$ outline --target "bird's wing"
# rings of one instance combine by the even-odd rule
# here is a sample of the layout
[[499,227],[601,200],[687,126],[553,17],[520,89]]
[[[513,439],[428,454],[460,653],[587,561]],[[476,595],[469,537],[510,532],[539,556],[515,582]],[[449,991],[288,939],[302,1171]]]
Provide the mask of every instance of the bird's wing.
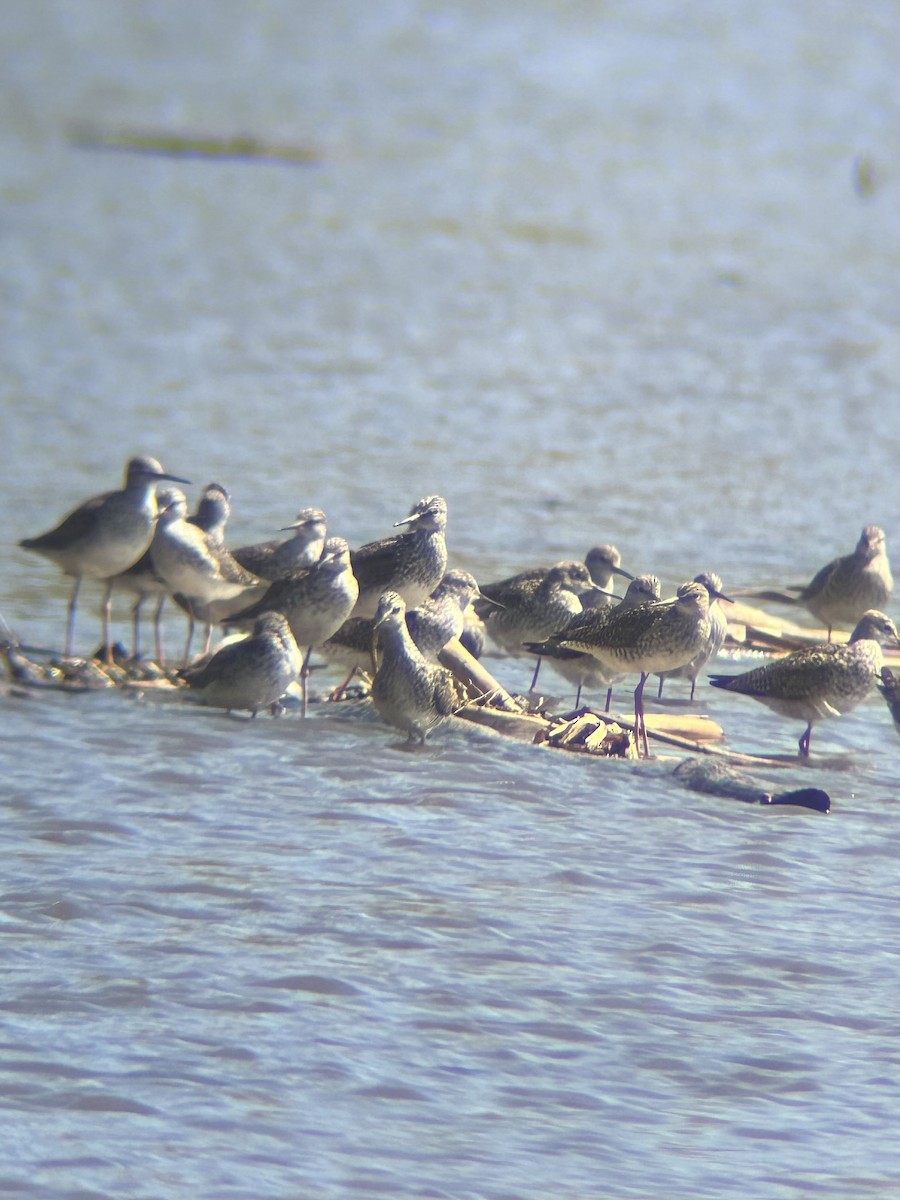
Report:
[[433,675],[434,691],[434,704],[436,712],[442,717],[447,717],[453,714],[459,706],[461,699],[455,686],[453,676],[443,668],[436,668]]
[[362,590],[368,590],[387,586],[396,576],[397,566],[402,559],[405,542],[413,535],[408,533],[390,537],[364,545],[351,553],[350,558],[352,570]]
[[24,548],[50,551],[67,549],[89,534],[93,527],[98,511],[103,508],[110,496],[116,493],[109,492],[90,498],[64,517],[58,526],[36,537],[22,539],[19,544]]
[[841,559],[835,559],[820,569],[812,579],[801,592],[799,600],[804,601],[816,598],[822,594],[840,567]]

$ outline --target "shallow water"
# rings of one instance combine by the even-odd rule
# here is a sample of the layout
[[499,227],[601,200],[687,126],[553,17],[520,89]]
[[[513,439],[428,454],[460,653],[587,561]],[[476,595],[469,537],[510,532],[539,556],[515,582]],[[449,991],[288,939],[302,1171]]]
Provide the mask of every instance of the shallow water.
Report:
[[[451,559],[486,579],[613,540],[630,570],[654,570],[668,589],[703,569],[717,569],[729,587],[801,582],[876,521],[894,538],[898,340],[897,17],[893,5],[730,4],[548,5],[293,5],[109,8],[105,4],[2,6],[3,367],[3,618],[32,643],[59,644],[67,589],[50,566],[15,548],[87,494],[117,485],[127,455],[148,452],[198,485],[217,478],[233,492],[232,541],[260,540],[311,503],[353,544],[384,535],[422,494],[448,497]],[[888,1196],[900,1180],[892,1129],[897,1096],[896,801],[900,744],[879,698],[815,731],[811,768],[772,769],[780,787],[815,783],[833,796],[830,817],[688,793],[667,773],[549,753],[466,728],[441,729],[423,752],[402,753],[392,731],[353,712],[249,721],[118,695],[0,695],[6,979],[0,1087],[5,1132],[0,1191],[23,1197],[241,1198],[357,1195],[473,1198]],[[72,129],[90,126],[256,135],[315,149],[314,166],[91,152],[70,143]],[[801,730],[739,697],[701,696],[734,749],[791,755]],[[86,587],[76,637],[84,650],[97,640],[96,596]],[[525,688],[529,665],[490,659],[503,682]]]

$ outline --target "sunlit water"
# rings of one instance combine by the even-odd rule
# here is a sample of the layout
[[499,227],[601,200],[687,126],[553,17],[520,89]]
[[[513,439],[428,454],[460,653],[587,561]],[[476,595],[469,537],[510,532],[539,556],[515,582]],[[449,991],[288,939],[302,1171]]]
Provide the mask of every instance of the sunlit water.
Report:
[[[667,587],[712,568],[731,586],[801,582],[877,521],[896,542],[898,181],[897,12],[891,4],[510,5],[228,3],[114,8],[90,3],[3,5],[2,201],[3,618],[30,642],[60,644],[67,587],[50,566],[15,548],[86,495],[118,484],[127,455],[148,452],[199,486],[217,478],[233,492],[233,542],[264,538],[311,503],[353,544],[381,536],[424,494],[448,497],[451,559],[485,579],[615,541],[629,569],[655,571]],[[356,711],[245,721],[144,697],[0,694],[3,771],[2,1193],[32,1199],[245,1200],[356,1195],[460,1198],[892,1196],[900,1184],[894,1129],[898,1094],[897,791],[900,743],[879,698],[814,733],[812,767],[775,771],[784,787],[812,781],[832,794],[830,817],[689,793],[667,773],[551,753],[465,727],[441,729],[422,753],[401,752],[396,734]],[[186,160],[77,149],[71,132],[86,126],[255,135],[314,149],[314,166]],[[734,749],[791,755],[801,730],[748,701],[700,692]],[[76,638],[84,650],[97,642],[97,594],[86,587]],[[529,665],[491,660],[503,682],[524,689]]]

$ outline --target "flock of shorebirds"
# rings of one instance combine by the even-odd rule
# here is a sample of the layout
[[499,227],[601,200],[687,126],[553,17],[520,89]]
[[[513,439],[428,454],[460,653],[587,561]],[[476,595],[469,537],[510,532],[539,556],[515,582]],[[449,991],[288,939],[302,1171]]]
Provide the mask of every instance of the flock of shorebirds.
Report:
[[[649,755],[642,698],[648,677],[659,676],[659,695],[668,677],[688,679],[693,700],[697,679],[723,646],[727,624],[721,579],[709,572],[681,585],[671,598],[662,598],[656,576],[628,574],[614,546],[595,546],[584,559],[529,569],[495,583],[479,585],[469,572],[448,568],[445,501],[437,495],[420,500],[397,526],[406,530],[351,550],[344,538],[327,536],[325,513],[308,507],[272,541],[228,549],[224,537],[230,510],[228,493],[218,484],[207,485],[193,515],[178,485],[190,482],[165,472],[156,460],[141,456],[128,461],[123,488],[85,500],[50,531],[18,543],[54,562],[72,581],[64,653],[72,658],[77,598],[83,578],[104,583],[103,652],[111,655],[111,602],[116,589],[133,594],[133,654],[139,658],[142,605],[153,599],[156,660],[164,661],[160,615],[166,599],[173,598],[188,614],[183,678],[205,704],[254,713],[276,705],[290,685],[300,680],[305,713],[311,652],[352,674],[357,669],[371,677],[371,702],[384,720],[420,741],[463,702],[459,675],[437,662],[452,645],[456,662],[478,660],[486,636],[504,652],[535,657],[534,690],[544,660],[576,688],[576,708],[584,688],[606,688],[608,708],[614,683],[635,674],[634,731],[638,749]],[[782,715],[805,722],[799,753],[808,758],[813,723],[846,712],[880,685],[900,730],[900,683],[884,665],[882,647],[900,647],[897,628],[884,611],[894,586],[882,529],[867,525],[854,551],[822,568],[808,586],[791,593],[753,592],[757,599],[803,604],[828,630],[828,638],[741,674],[709,676],[712,686],[754,698]],[[213,630],[218,626],[250,633],[224,643],[210,655]],[[205,627],[204,654],[193,665],[189,654],[197,621]],[[616,576],[629,581],[623,599],[609,591]],[[832,641],[832,628],[852,628],[848,641]]]

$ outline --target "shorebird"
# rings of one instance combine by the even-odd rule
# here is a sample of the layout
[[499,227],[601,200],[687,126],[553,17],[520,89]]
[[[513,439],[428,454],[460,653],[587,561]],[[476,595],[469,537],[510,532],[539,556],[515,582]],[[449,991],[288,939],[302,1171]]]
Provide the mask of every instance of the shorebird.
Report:
[[[610,603],[607,592],[615,575],[630,581],[634,577],[621,567],[621,555],[617,548],[607,543],[591,547],[585,556],[584,564],[592,581],[599,586],[599,591],[589,588],[582,598],[584,608],[599,606]],[[506,594],[518,595],[523,586],[538,583],[545,578],[551,567],[545,566],[534,566],[495,582],[480,585],[481,597],[472,602],[475,613],[483,619],[493,611],[491,601],[504,605]]]
[[[562,629],[583,609],[581,596],[584,592],[600,590],[583,562],[571,560],[558,563],[540,575],[525,572],[484,593],[493,603],[493,607],[483,616],[486,632],[502,651],[515,655],[533,653],[525,643],[543,642]],[[535,669],[529,691],[535,690],[541,659],[537,657]]]
[[794,651],[782,658],[738,675],[710,675],[710,683],[715,687],[754,698],[781,715],[808,722],[799,741],[800,758],[809,758],[812,725],[820,719],[839,716],[856,706],[869,695],[883,667],[882,646],[900,646],[900,638],[892,620],[878,610],[869,610],[861,617],[846,644],[823,642]]
[[453,713],[457,703],[457,695],[450,672],[427,661],[413,641],[406,624],[406,607],[402,597],[395,592],[386,592],[380,599],[375,618],[375,628],[379,643],[380,662],[372,683],[371,695],[372,703],[383,720],[407,732],[409,742],[424,742],[429,732]]
[[[584,560],[593,580],[602,589],[607,592],[616,576],[630,581],[635,577],[621,566],[621,555],[618,549],[610,544],[600,544],[589,549]],[[602,593],[595,593],[598,604],[603,602]]]
[[[543,643],[531,643],[528,648],[549,661],[558,674],[576,686],[575,708],[579,708],[582,689],[607,688],[605,711],[610,711],[613,686],[622,676],[622,672],[606,667],[591,654],[561,645],[568,629],[564,628]],[[605,624],[613,613],[661,599],[660,581],[656,576],[644,574],[634,577],[629,584],[624,597],[617,605],[587,609],[573,618],[572,623],[581,636],[586,636],[589,629]]]
[[155,488],[163,481],[185,483],[189,481],[165,472],[158,461],[145,455],[129,459],[126,469],[123,489],[94,496],[69,513],[54,529],[36,537],[22,539],[18,544],[23,548],[33,550],[54,562],[67,574],[75,578],[68,606],[65,656],[71,658],[77,600],[82,578],[105,581],[106,585],[103,609],[103,643],[111,662],[111,579],[135,563],[150,545],[157,519],[158,511]]
[[484,651],[486,636],[484,621],[474,610],[471,603],[464,613],[464,625],[462,633],[459,635],[461,644],[473,658],[480,659]]
[[[205,655],[209,652],[212,637],[213,615],[210,606],[219,601],[226,601],[238,596],[261,582],[236,562],[224,545],[215,522],[213,533],[209,533],[188,519],[186,499],[179,493],[160,515],[150,549],[155,569],[166,584],[169,594],[179,599],[188,612],[189,624],[184,659],[188,662],[195,621],[198,616],[206,623]],[[227,512],[229,499],[223,489],[207,489],[206,497],[212,511]]]
[[299,512],[295,521],[281,530],[294,532],[292,537],[285,539],[278,539],[242,546],[232,550],[233,557],[246,569],[261,579],[271,581],[286,578],[297,571],[312,566],[321,557],[326,537],[326,518],[324,512],[317,508],[305,508]]
[[187,517],[188,523],[197,527],[205,533],[210,544],[220,547],[224,545],[225,528],[231,513],[231,495],[224,486],[216,482],[210,482],[203,490],[193,513]]
[[342,682],[329,694],[332,700],[339,699],[355,673],[375,674],[374,644],[374,618],[351,616],[328,638],[318,646],[318,651],[330,665],[339,667],[345,673]]
[[[140,656],[140,615],[144,600],[156,596],[157,604],[154,613],[154,635],[156,660],[159,665],[164,665],[161,618],[166,599],[170,594],[169,589],[154,565],[151,546],[133,566],[113,579],[113,587],[130,591],[138,595],[132,610],[134,659]],[[204,532],[213,547],[224,548],[224,531],[230,511],[230,498],[228,492],[219,483],[210,483],[204,489],[193,513],[186,520]],[[157,492],[157,499],[160,513],[178,498],[185,499],[179,489],[166,488]],[[183,596],[174,595],[176,602],[190,615],[190,605]],[[195,613],[214,623],[212,616],[204,610]]]
[[804,605],[826,628],[829,643],[834,627],[853,627],[867,610],[883,610],[892,595],[893,584],[884,531],[876,525],[867,525],[863,530],[852,554],[836,558],[819,570],[807,586],[792,589],[796,594],[756,589],[742,593],[754,598],[773,602]]
[[[441,649],[454,637],[462,638],[468,607],[473,597],[479,594],[476,579],[468,572],[457,569],[447,571],[432,595],[415,608],[406,610],[406,625],[415,644],[428,661],[435,662]],[[374,672],[377,662],[377,649],[375,641],[375,618],[354,617],[345,621],[333,635],[319,646],[319,650],[330,663],[341,665],[347,672],[346,678],[332,694],[335,699],[341,694],[355,671]]]
[[358,584],[352,571],[349,547],[345,539],[338,537],[327,538],[321,558],[313,565],[286,578],[274,581],[262,597],[255,603],[228,618],[226,624],[241,624],[273,611],[282,613],[288,621],[297,644],[306,651],[301,670],[304,715],[307,707],[307,687],[311,652],[334,634],[351,614],[358,597]]
[[203,621],[208,630],[224,621],[233,613],[241,610],[260,596],[262,587],[269,582],[269,577],[258,575],[245,559],[245,554],[225,549],[225,530],[231,514],[231,494],[221,485],[214,482],[206,486],[192,514],[187,517],[188,524],[195,526],[205,534],[207,544],[211,550],[224,555],[232,571],[236,571],[235,562],[253,577],[254,581],[227,599],[220,596],[205,603],[195,597],[192,601],[182,594],[173,594],[173,600],[190,616]]
[[479,595],[479,586],[473,575],[461,569],[454,568],[447,571],[433,593],[419,605],[406,611],[406,622],[414,642],[426,658],[434,661],[442,648],[454,637],[460,638],[464,630],[466,613],[472,600]]
[[445,536],[447,509],[445,500],[437,495],[420,500],[405,519],[396,523],[395,527],[410,526],[406,532],[363,545],[351,553],[351,564],[359,585],[359,596],[354,616],[375,616],[380,597],[387,590],[397,591],[408,606],[413,607],[425,600],[439,583],[446,569],[447,555]]
[[[137,596],[132,608],[133,658],[140,659],[140,622],[142,606],[147,599],[155,598],[157,602],[154,612],[154,645],[156,662],[162,665],[164,661],[161,624],[162,612],[169,589],[156,570],[149,547],[138,561],[110,581],[114,589],[129,591]],[[166,509],[181,493],[179,489],[164,488],[157,491],[157,501],[160,511]]]
[[659,682],[657,698],[661,700],[665,679],[686,678],[690,680],[690,702],[694,701],[696,682],[701,670],[718,655],[726,638],[728,626],[727,618],[720,605],[720,600],[731,601],[722,591],[722,580],[716,573],[704,572],[694,577],[695,581],[706,587],[710,597],[710,629],[706,644],[696,656],[686,665],[658,673]]
[[302,656],[287,620],[281,613],[268,612],[257,618],[251,636],[223,645],[205,664],[185,670],[182,675],[191,689],[209,706],[230,710],[250,710],[253,716],[261,709],[275,705],[290,684],[298,678],[302,664]]
[[[168,591],[165,584],[155,570],[149,549],[136,563],[125,571],[114,577],[112,581],[114,588],[132,592],[136,597],[132,609],[133,658],[138,660],[141,656],[140,633],[141,610],[146,600],[155,598],[156,604],[154,611],[154,647],[156,661],[162,665],[163,657],[161,622],[162,612]],[[162,491],[159,495],[161,504],[165,503],[165,496]]]
[[571,625],[559,640],[559,645],[590,653],[609,669],[625,673],[640,672],[640,679],[634,693],[635,740],[638,746],[643,745],[644,756],[649,758],[649,746],[644,722],[643,689],[649,674],[682,665],[692,659],[701,650],[709,631],[709,591],[701,584],[691,581],[680,586],[675,597],[613,611],[605,621],[591,623],[586,615],[583,628]]
[[885,700],[892,717],[896,730],[900,734],[900,679],[888,666],[882,666],[878,687]]

